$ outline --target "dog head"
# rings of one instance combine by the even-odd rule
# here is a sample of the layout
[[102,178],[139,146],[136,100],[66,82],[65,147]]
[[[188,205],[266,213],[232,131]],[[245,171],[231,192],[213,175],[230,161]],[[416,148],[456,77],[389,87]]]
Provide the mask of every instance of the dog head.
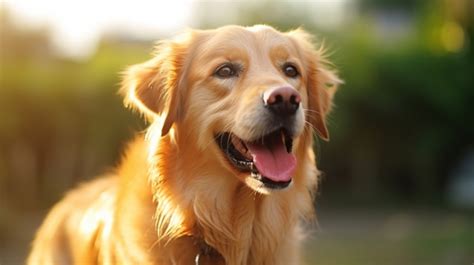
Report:
[[130,67],[125,74],[122,90],[127,104],[133,106],[152,120],[161,120],[161,136],[165,136],[172,130],[177,137],[191,139],[196,148],[203,152],[212,152],[226,168],[252,188],[260,192],[267,193],[273,190],[286,188],[292,181],[297,165],[296,149],[304,133],[314,129],[322,139],[329,140],[325,119],[331,107],[332,98],[340,81],[334,73],[326,69],[327,63],[320,52],[313,47],[310,35],[301,30],[283,33],[267,26],[255,26],[247,28],[236,26],[227,26],[214,30],[190,31],[173,40],[163,42],[158,45],[154,58],[144,63]]

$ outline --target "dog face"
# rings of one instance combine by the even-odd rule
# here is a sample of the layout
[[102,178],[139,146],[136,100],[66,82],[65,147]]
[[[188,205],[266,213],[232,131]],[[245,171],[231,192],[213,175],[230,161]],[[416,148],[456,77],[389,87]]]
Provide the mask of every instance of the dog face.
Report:
[[200,152],[211,153],[228,170],[255,190],[264,193],[289,187],[297,167],[296,147],[305,131],[314,128],[323,139],[328,139],[325,117],[330,108],[332,96],[340,79],[323,67],[324,61],[320,53],[315,50],[309,40],[309,35],[300,30],[282,33],[266,26],[257,26],[246,28],[235,26],[227,26],[215,30],[201,31],[191,31],[174,40],[160,44],[155,57],[149,61],[130,68],[126,73],[122,90],[126,95],[126,100],[153,120],[157,118],[162,120],[162,137],[173,127],[179,137],[192,139]]

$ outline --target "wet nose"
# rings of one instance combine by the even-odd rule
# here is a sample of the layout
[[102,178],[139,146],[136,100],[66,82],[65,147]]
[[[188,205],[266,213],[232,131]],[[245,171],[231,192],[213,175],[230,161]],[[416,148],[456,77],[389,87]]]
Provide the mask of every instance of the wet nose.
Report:
[[287,87],[281,87],[270,89],[264,92],[263,97],[264,104],[274,113],[280,115],[291,115],[295,114],[300,105],[301,99],[300,95],[294,88],[286,86]]

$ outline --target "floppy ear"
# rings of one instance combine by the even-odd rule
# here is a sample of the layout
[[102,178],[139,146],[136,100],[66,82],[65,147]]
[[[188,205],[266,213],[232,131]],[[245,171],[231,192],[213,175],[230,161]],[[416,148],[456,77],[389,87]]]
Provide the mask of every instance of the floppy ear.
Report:
[[343,82],[334,71],[329,70],[327,67],[330,63],[324,58],[323,49],[316,50],[311,41],[311,36],[303,30],[299,29],[294,31],[290,32],[290,36],[294,38],[302,50],[302,55],[306,60],[307,75],[306,78],[308,98],[308,109],[305,114],[307,119],[321,138],[327,141],[329,140],[329,133],[326,124],[326,118],[331,109],[334,95],[336,92],[339,84],[343,83]]
[[312,67],[312,71],[308,74],[308,108],[310,111],[308,116],[308,120],[317,131],[320,137],[324,140],[329,141],[329,133],[326,124],[326,118],[331,110],[333,103],[333,99],[338,87],[342,82],[335,73],[318,64],[315,62],[315,67]]
[[183,73],[183,69],[187,47],[187,41],[169,41],[159,43],[155,49],[154,58],[143,63],[131,66],[124,72],[122,84],[120,92],[124,97],[125,106],[135,108],[142,113],[148,118],[153,120],[157,117],[164,117],[164,122],[161,133],[162,137],[168,133],[172,125],[180,117],[179,100],[179,85],[180,77]]

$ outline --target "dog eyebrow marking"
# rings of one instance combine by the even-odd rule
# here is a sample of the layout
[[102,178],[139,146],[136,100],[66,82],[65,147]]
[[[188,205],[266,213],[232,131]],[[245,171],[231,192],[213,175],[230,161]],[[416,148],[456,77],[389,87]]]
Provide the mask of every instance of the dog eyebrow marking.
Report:
[[270,56],[274,58],[283,59],[285,60],[290,57],[290,53],[285,45],[279,45],[271,48],[270,52]]

